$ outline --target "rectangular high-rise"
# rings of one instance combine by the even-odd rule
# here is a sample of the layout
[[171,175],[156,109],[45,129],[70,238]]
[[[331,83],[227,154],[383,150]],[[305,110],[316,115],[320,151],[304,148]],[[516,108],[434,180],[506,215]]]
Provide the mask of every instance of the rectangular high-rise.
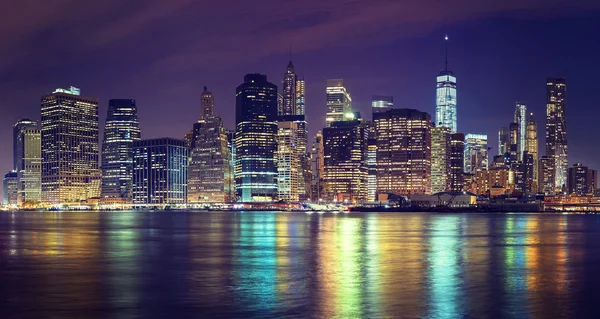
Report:
[[340,121],[344,121],[344,114],[350,111],[351,107],[351,99],[350,95],[344,85],[343,79],[327,79],[326,95],[327,99],[326,120],[326,127],[330,127],[332,122]]
[[454,133],[456,134],[451,134],[450,139],[451,156],[450,159],[450,188],[452,192],[462,192],[464,189],[464,165],[465,143],[465,135],[462,133]]
[[280,121],[278,123],[278,130],[277,141],[278,143],[277,158],[278,178],[277,176],[278,188],[278,199],[287,202],[298,202],[300,198],[300,194],[305,192],[304,183],[304,178],[303,169],[301,161],[301,157],[304,155],[297,146],[298,142],[298,124],[292,121]]
[[592,195],[594,194],[597,186],[597,171],[589,168],[579,163],[577,163],[568,169],[568,181],[567,185],[568,189],[568,194],[571,194],[579,196]]
[[402,195],[431,194],[431,116],[427,113],[412,109],[393,109],[386,112],[374,114],[377,142],[377,194],[384,194],[391,193]]
[[41,135],[40,130],[34,129],[21,131],[20,139],[22,142],[22,158],[20,158],[20,166],[18,172],[18,204],[21,206],[35,206],[40,203],[42,199],[41,176],[42,157],[41,156]]
[[313,202],[318,202],[322,199],[323,193],[324,164],[324,146],[323,135],[321,131],[318,131],[313,139],[311,155],[311,171],[312,175],[311,182],[311,188],[310,197]]
[[545,195],[553,195],[555,192],[555,181],[556,175],[555,171],[554,158],[550,156],[542,156],[539,161],[539,183],[538,187],[539,191]]
[[552,164],[554,167],[555,179],[554,177],[555,188],[554,193],[561,193],[566,186],[568,173],[567,142],[566,109],[566,78],[560,78],[548,77],[546,84],[546,156],[552,157]]
[[464,163],[464,167],[465,173],[471,174],[475,174],[478,170],[488,170],[488,158],[487,135],[483,134],[468,134],[465,136]]
[[47,203],[60,203],[77,202],[88,199],[88,182],[91,176],[99,176],[99,147],[98,98],[81,96],[78,88],[72,87],[68,89],[57,89],[51,93],[41,97],[41,132],[42,166],[42,185],[43,201]]
[[436,117],[435,122],[436,126],[442,126],[449,127],[452,133],[457,133],[457,85],[456,78],[451,71],[445,70],[440,73],[437,77],[436,94]]
[[535,121],[532,113],[530,113],[529,118],[527,123],[525,145],[525,151],[532,156],[533,174],[533,181],[532,188],[534,192],[538,192],[539,176],[539,155],[538,144],[537,125]]
[[159,138],[136,141],[133,144],[133,204],[185,204],[187,197],[187,178],[189,155],[189,150],[184,140],[169,138]]
[[517,125],[517,153],[518,161],[523,161],[523,153],[526,149],[526,142],[527,120],[527,109],[526,105],[521,103],[517,103],[514,115],[514,121]]
[[12,170],[4,175],[3,182],[3,205],[8,206],[14,206],[18,205],[18,175],[16,170]]
[[433,194],[440,192],[451,191],[451,186],[450,172],[451,170],[451,147],[450,128],[446,127],[433,127],[431,130],[431,190]]
[[498,155],[503,156],[510,153],[510,137],[509,128],[507,127],[502,127],[498,133]]

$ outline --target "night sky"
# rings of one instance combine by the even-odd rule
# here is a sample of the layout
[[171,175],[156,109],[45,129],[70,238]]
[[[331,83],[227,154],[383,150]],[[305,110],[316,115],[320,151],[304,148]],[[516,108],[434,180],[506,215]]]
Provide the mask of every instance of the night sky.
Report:
[[554,0],[480,1],[305,0],[275,1],[107,0],[99,1],[62,0],[3,0],[0,12],[0,147],[0,171],[2,175],[12,167],[12,125],[20,118],[40,119],[40,96],[59,87],[80,86],[83,95],[100,98],[100,126],[102,130],[109,98],[136,98],[143,138],[167,136],[181,138],[199,117],[201,88],[205,85],[215,94],[216,112],[222,116],[227,128],[234,128],[235,90],[246,73],[262,73],[280,87],[291,47],[297,73],[307,81],[307,115],[311,136],[325,124],[325,79],[342,77],[353,98],[353,106],[369,119],[371,95],[394,95],[395,107],[414,108],[435,114],[435,77],[444,67],[444,33],[450,36],[449,69],[456,73],[458,84],[458,128],[459,132],[488,134],[493,156],[497,151],[497,130],[512,121],[516,101],[524,102],[535,115],[540,139],[540,154],[544,155],[545,81],[547,76],[567,77],[567,122],[570,166],[577,161],[600,170],[600,150],[597,146],[597,120],[600,115],[598,80],[600,73],[600,0],[563,1]]

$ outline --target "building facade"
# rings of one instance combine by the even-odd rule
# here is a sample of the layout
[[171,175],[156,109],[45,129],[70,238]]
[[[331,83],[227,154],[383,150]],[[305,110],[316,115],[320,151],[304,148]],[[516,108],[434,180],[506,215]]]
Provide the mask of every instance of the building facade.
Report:
[[326,117],[326,127],[330,127],[331,123],[338,121],[344,121],[344,113],[351,111],[351,97],[344,85],[343,79],[331,79],[327,80],[326,95],[327,100]]
[[16,122],[13,127],[13,169],[18,171],[22,169],[22,162],[24,151],[24,144],[22,132],[28,130],[38,130],[38,122],[27,119],[23,119]]
[[41,133],[39,129],[21,130],[19,139],[22,143],[22,156],[19,162],[19,167],[17,171],[18,175],[18,206],[37,206],[42,200],[41,174],[42,172],[41,137]]
[[41,101],[42,187],[43,201],[50,204],[76,202],[87,199],[87,183],[90,176],[100,175],[99,164],[99,148],[98,98],[81,96],[78,88],[72,87],[68,89],[58,89],[49,94],[42,96]]
[[436,193],[449,191],[451,188],[451,147],[450,128],[446,127],[433,127],[431,130],[431,189],[432,193]]
[[566,110],[566,79],[562,78],[555,78],[551,77],[547,79],[546,88],[547,101],[546,104],[546,155],[552,158],[554,167],[555,179],[554,177],[555,189],[554,193],[560,193],[566,186],[568,172],[567,141]]
[[555,194],[555,187],[556,185],[555,180],[556,176],[555,169],[555,159],[550,156],[542,156],[539,161],[539,192],[545,195],[551,195]]
[[451,71],[445,70],[440,73],[437,77],[436,94],[436,118],[435,123],[440,126],[449,127],[452,133],[457,133],[457,91],[456,78]]
[[282,98],[283,98],[281,106],[278,110],[278,115],[295,115],[298,113],[297,106],[298,97],[297,94],[297,77],[294,66],[291,60],[290,60],[283,78],[282,87]]
[[527,109],[526,105],[521,103],[517,103],[514,115],[514,121],[517,125],[518,129],[517,130],[517,140],[518,138],[517,145],[518,161],[523,161],[523,154],[526,149],[526,143],[527,125],[528,121],[527,116]]
[[277,174],[276,157],[277,145],[276,141],[277,129],[277,86],[267,81],[267,76],[259,74],[249,74],[244,77],[244,83],[237,87],[236,94],[236,165],[235,172],[237,193],[240,201],[245,202],[267,202],[277,200]]
[[138,119],[136,102],[132,99],[111,99],[109,103],[102,146],[102,160],[101,195],[103,203],[130,203],[132,199],[133,150],[133,142],[141,140],[141,132]]
[[305,88],[306,84],[304,79],[297,79],[296,84],[296,115],[305,115]]
[[323,195],[324,163],[324,148],[323,135],[321,131],[318,131],[315,136],[312,144],[311,161],[311,170],[312,174],[311,183],[311,195],[310,197],[313,202],[318,202],[323,199]]
[[386,112],[387,111],[393,109],[393,96],[374,95],[373,97],[372,95],[372,101],[371,105],[372,113]]
[[298,148],[298,124],[292,121],[279,121],[278,126],[277,145],[278,143],[277,158],[277,163],[278,175],[277,179],[278,185],[278,199],[287,202],[298,202],[300,199],[300,194],[304,192],[304,177],[301,159],[302,154]]
[[464,177],[464,163],[465,137],[463,133],[456,133],[450,135],[451,154],[450,163],[451,161],[450,174],[450,188],[452,192],[463,192],[465,184]]
[[3,182],[3,205],[8,206],[18,206],[18,175],[16,170],[12,170],[4,175]]
[[526,152],[532,156],[533,174],[532,189],[537,193],[539,182],[539,151],[537,129],[537,125],[535,121],[532,113],[530,113],[527,124],[526,133],[525,148]]
[[368,197],[367,178],[368,173],[367,160],[367,142],[368,134],[359,117],[345,121],[339,121],[333,122],[323,130],[324,159],[323,180],[325,197],[330,201],[356,203],[366,201]]
[[133,142],[133,204],[155,204],[159,205],[180,204],[185,204],[187,197],[187,178],[189,155],[189,150],[184,140],[169,138],[157,138],[137,141]]
[[480,170],[488,170],[488,158],[487,135],[483,134],[467,134],[465,137],[464,162],[464,169],[465,173],[474,174]]
[[571,194],[579,196],[593,195],[597,187],[597,170],[594,170],[582,165],[581,163],[577,163],[568,169],[568,194]]
[[377,141],[376,161],[377,169],[377,194],[393,193],[399,195],[431,194],[431,116],[427,113],[412,109],[394,109],[386,112],[374,113],[374,118]]
[[508,153],[510,153],[510,137],[509,128],[507,127],[502,127],[498,133],[498,155],[504,156]]

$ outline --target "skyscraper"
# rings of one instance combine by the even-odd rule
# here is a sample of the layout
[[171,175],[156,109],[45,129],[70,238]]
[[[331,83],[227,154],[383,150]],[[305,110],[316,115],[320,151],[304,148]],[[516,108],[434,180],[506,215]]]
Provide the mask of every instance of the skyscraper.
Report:
[[526,131],[525,150],[532,156],[533,174],[533,183],[532,187],[536,192],[538,188],[539,169],[538,171],[539,165],[538,142],[537,129],[537,125],[535,121],[532,113],[530,113],[529,118],[527,124]]
[[201,95],[201,114],[200,119],[204,119],[209,116],[213,116],[214,114],[214,97],[212,93],[213,92],[208,91],[207,86],[204,86],[203,91]]
[[457,82],[453,72],[448,70],[448,45],[447,47],[448,36],[445,37],[446,43],[446,51],[445,70],[441,72],[437,77],[436,100],[436,118],[435,123],[441,126],[449,127],[451,129],[451,133],[457,133]]
[[190,144],[190,161],[188,169],[188,192],[187,199],[188,203],[225,202],[233,201],[232,192],[233,182],[232,178],[227,134],[223,126],[221,118],[214,114],[214,98],[212,93],[205,86],[201,98],[201,108],[203,111],[200,120],[193,125],[192,141]]
[[187,196],[187,175],[189,155],[189,150],[184,140],[169,138],[160,138],[156,139],[141,140],[133,142],[133,204],[185,204]]
[[99,137],[98,110],[98,98],[81,96],[78,88],[72,87],[68,89],[57,89],[51,93],[41,97],[42,183],[43,202],[52,203],[78,202],[88,198],[88,182],[91,176],[96,176],[100,175],[98,162],[99,158],[98,141]]
[[311,170],[312,174],[311,185],[311,199],[313,202],[317,202],[321,200],[323,195],[323,188],[324,166],[324,148],[323,135],[321,131],[316,133],[316,134],[312,144],[311,161]]
[[509,154],[510,162],[515,165],[517,165],[519,161],[519,124],[515,122],[511,122],[509,126],[510,141]]
[[12,170],[4,175],[3,182],[3,205],[17,206],[18,202],[18,175],[16,170]]
[[464,163],[465,173],[471,174],[475,174],[479,170],[488,170],[488,158],[487,135],[483,134],[468,134],[465,136]]
[[[304,115],[284,115],[278,117],[278,122],[291,122],[295,123],[296,128],[292,130],[295,135],[294,138],[294,156],[298,157],[301,167],[298,172],[300,174],[298,177],[298,188],[299,199],[302,201],[308,199],[310,191],[311,171],[311,165],[307,148],[308,140],[307,122]],[[279,129],[281,132],[281,127]]]
[[325,185],[324,190],[329,200],[336,201],[346,201],[352,203],[366,201],[368,196],[367,181],[368,168],[367,167],[367,133],[364,126],[359,116],[349,116],[346,121],[337,121],[330,123],[329,127],[324,128],[323,132],[324,150],[324,160],[323,181]]
[[393,109],[393,96],[392,96],[373,95],[375,96],[372,96],[372,103],[371,107],[372,109],[372,113],[386,112],[387,111],[391,109]]
[[431,130],[431,190],[433,194],[440,192],[451,191],[451,139],[450,128],[441,126],[443,127],[433,127]]
[[431,116],[427,113],[412,109],[393,109],[386,112],[374,114],[374,119],[377,137],[377,194],[393,193],[400,195],[431,194]]
[[464,166],[465,144],[465,138],[464,134],[460,133],[456,133],[450,135],[451,149],[451,156],[450,160],[451,164],[450,173],[450,187],[451,191],[456,192],[462,192],[464,189]]
[[566,186],[568,170],[567,145],[566,107],[566,79],[549,77],[547,81],[546,126],[546,156],[551,157],[554,166],[555,180],[554,178],[555,188],[555,192],[561,192]]
[[15,123],[13,127],[13,169],[18,171],[22,169],[22,160],[24,151],[23,148],[22,132],[26,130],[38,130],[38,124],[36,121],[32,121],[28,119],[22,119]]
[[297,108],[297,76],[295,70],[291,60],[290,60],[283,78],[282,93],[283,100],[281,110],[279,110],[278,115],[295,115],[298,113]]
[[278,147],[277,154],[277,163],[278,175],[277,179],[278,185],[278,199],[287,202],[297,202],[300,198],[300,194],[305,192],[304,183],[304,177],[301,159],[302,154],[298,147],[298,124],[292,121],[280,121],[278,123],[278,128],[277,143]]
[[298,79],[296,82],[296,115],[305,115],[305,80],[303,79]]
[[236,167],[235,171],[237,192],[241,202],[274,201],[277,196],[277,167],[275,161],[277,146],[276,140],[277,130],[277,86],[267,81],[267,76],[259,74],[249,74],[244,77],[244,82],[236,88]]
[[545,195],[553,195],[555,192],[555,181],[556,175],[554,162],[554,158],[550,156],[542,156],[539,161],[539,191]]
[[580,163],[577,163],[568,169],[568,194],[573,194],[578,196],[593,195],[596,189],[597,185],[597,171],[584,166]]
[[137,108],[135,100],[131,99],[111,99],[109,103],[102,146],[102,169],[101,196],[104,203],[130,203],[132,199],[133,150],[133,142],[137,141],[141,139],[141,131],[139,127],[139,120],[137,114]]
[[330,126],[332,122],[339,121],[344,121],[344,113],[351,111],[351,98],[344,85],[343,79],[331,79],[327,81],[327,89],[326,87],[327,103],[326,127]]
[[521,103],[517,103],[514,115],[514,122],[517,123],[518,131],[518,161],[523,161],[523,153],[526,148],[526,141],[527,121],[528,123],[527,116],[527,109],[526,105]]
[[502,127],[499,132],[498,135],[498,155],[503,156],[505,156],[507,153],[510,154],[510,135],[509,128],[507,127]]
[[373,121],[365,122],[365,127],[368,131],[367,132],[368,137],[367,142],[367,164],[368,172],[367,177],[368,201],[375,201],[377,194],[377,139],[375,127],[375,123]]
[[37,129],[21,130],[19,139],[22,144],[22,155],[17,173],[18,173],[18,204],[21,206],[34,206],[40,203],[42,199],[41,178],[41,167],[42,163],[41,150],[41,132]]

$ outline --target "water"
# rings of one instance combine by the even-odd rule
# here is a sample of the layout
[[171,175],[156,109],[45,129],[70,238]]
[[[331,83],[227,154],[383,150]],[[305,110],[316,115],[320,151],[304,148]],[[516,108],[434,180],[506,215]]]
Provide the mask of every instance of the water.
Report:
[[0,216],[0,318],[533,318],[600,318],[600,217],[579,215],[375,213],[325,214],[288,213],[82,212],[64,213],[2,212]]

